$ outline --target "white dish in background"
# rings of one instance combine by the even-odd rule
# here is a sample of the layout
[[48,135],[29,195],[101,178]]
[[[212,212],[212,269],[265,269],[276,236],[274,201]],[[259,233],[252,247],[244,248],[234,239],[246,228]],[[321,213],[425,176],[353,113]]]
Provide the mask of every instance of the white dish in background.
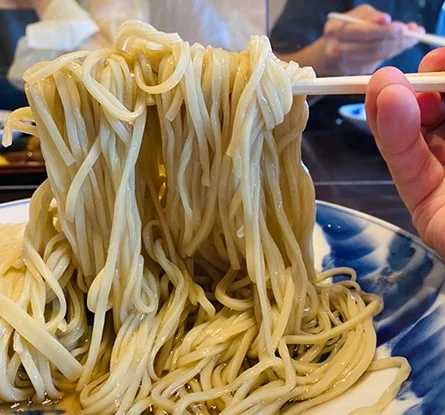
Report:
[[367,123],[366,117],[366,113],[364,103],[358,103],[354,104],[349,104],[341,106],[338,111],[341,116],[346,120],[362,131],[366,133],[371,135],[371,132]]
[[[393,402],[384,410],[383,415],[402,415],[445,414],[445,263],[416,237],[395,226],[374,217],[341,206],[317,201],[317,223],[314,234],[315,265],[320,269],[342,266],[351,266],[357,271],[358,279],[363,289],[378,294],[383,298],[385,305],[383,312],[375,318],[378,342],[377,356],[397,355],[407,357],[412,367],[412,373]],[[373,403],[390,383],[395,375],[394,369],[367,374],[348,392],[326,404],[307,411],[307,415],[346,415],[354,409]],[[35,415],[44,409],[46,413],[80,413],[73,407],[74,397],[70,399],[63,399],[54,406],[8,409],[0,408],[0,414]],[[29,200],[0,204],[0,223],[21,222],[28,220]]]

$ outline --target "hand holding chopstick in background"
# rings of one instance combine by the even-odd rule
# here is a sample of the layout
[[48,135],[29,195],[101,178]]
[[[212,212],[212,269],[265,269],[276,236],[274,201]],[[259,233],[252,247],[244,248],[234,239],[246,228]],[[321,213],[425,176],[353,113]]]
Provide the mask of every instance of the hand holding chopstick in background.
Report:
[[[414,30],[409,30],[408,25],[406,31],[403,31],[403,35],[410,38],[415,39],[419,42],[435,46],[445,46],[445,37],[431,34],[427,33],[422,33],[422,31]],[[328,19],[336,20],[341,22],[348,23],[360,24],[371,25],[375,25],[375,23],[364,20],[346,14],[333,12],[328,14]]]
[[344,14],[345,18],[350,18],[349,22],[328,19],[325,25],[322,39],[324,48],[326,70],[320,74],[339,75],[358,75],[371,73],[386,60],[395,56],[416,44],[419,40],[404,35],[407,31],[420,35],[424,34],[424,29],[415,23],[392,22],[388,14],[380,12],[368,5],[361,5]]

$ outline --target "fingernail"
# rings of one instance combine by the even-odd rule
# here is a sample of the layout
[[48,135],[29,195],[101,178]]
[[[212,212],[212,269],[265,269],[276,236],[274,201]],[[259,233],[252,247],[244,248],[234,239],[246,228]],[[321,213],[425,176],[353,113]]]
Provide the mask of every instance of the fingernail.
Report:
[[384,21],[387,23],[391,23],[391,15],[387,14],[389,13],[384,13],[383,16]]

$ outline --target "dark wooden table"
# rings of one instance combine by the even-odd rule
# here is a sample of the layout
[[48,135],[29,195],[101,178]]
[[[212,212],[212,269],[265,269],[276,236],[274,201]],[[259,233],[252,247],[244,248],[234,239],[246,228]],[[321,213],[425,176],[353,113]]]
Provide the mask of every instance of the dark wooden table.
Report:
[[0,203],[21,199],[30,198],[37,186],[45,180],[46,176],[45,170],[41,168],[35,169],[34,168],[28,169],[24,168],[20,169],[8,170],[5,168],[0,168]]
[[[343,124],[329,130],[305,132],[302,147],[303,159],[310,170],[314,180],[318,199],[340,204],[378,217],[397,225],[406,230],[414,232],[408,212],[399,198],[385,164],[377,150],[371,137]],[[27,172],[12,174],[0,174],[0,202],[5,202],[30,197],[36,186],[46,178],[43,172]]]

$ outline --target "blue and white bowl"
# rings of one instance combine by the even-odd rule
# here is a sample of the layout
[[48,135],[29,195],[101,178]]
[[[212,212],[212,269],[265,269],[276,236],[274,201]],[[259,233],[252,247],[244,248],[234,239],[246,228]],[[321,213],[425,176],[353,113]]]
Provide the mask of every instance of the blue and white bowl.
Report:
[[[364,290],[380,295],[384,302],[384,310],[375,318],[378,341],[377,356],[405,356],[413,367],[411,375],[396,398],[383,413],[390,415],[445,414],[445,262],[416,237],[379,219],[342,207],[322,202],[317,202],[317,225],[314,239],[317,265],[323,269],[347,265],[357,270],[359,283]],[[356,408],[373,402],[389,385],[395,374],[395,369],[370,374],[351,391],[321,409],[315,409],[312,414],[345,414]]]
[[357,103],[355,104],[350,104],[341,106],[338,110],[339,114],[346,120],[353,125],[363,132],[367,134],[372,135],[372,134],[367,123],[366,117],[366,113],[364,103]]
[[[379,294],[383,298],[385,306],[383,312],[375,318],[378,337],[377,356],[406,356],[412,367],[411,375],[396,398],[384,411],[384,415],[445,415],[445,262],[416,237],[386,222],[362,213],[339,206],[323,202],[317,202],[316,228],[314,234],[315,259],[318,269],[324,269],[339,266],[351,266],[357,271],[360,284],[365,290]],[[369,373],[353,388],[345,394],[327,404],[306,413],[319,415],[347,414],[354,409],[374,403],[394,378],[397,369]],[[28,200],[0,205],[0,223],[26,221],[28,216]],[[60,413],[70,413],[70,404],[63,400],[56,406],[45,410],[56,410]],[[2,413],[13,413],[7,410]]]

